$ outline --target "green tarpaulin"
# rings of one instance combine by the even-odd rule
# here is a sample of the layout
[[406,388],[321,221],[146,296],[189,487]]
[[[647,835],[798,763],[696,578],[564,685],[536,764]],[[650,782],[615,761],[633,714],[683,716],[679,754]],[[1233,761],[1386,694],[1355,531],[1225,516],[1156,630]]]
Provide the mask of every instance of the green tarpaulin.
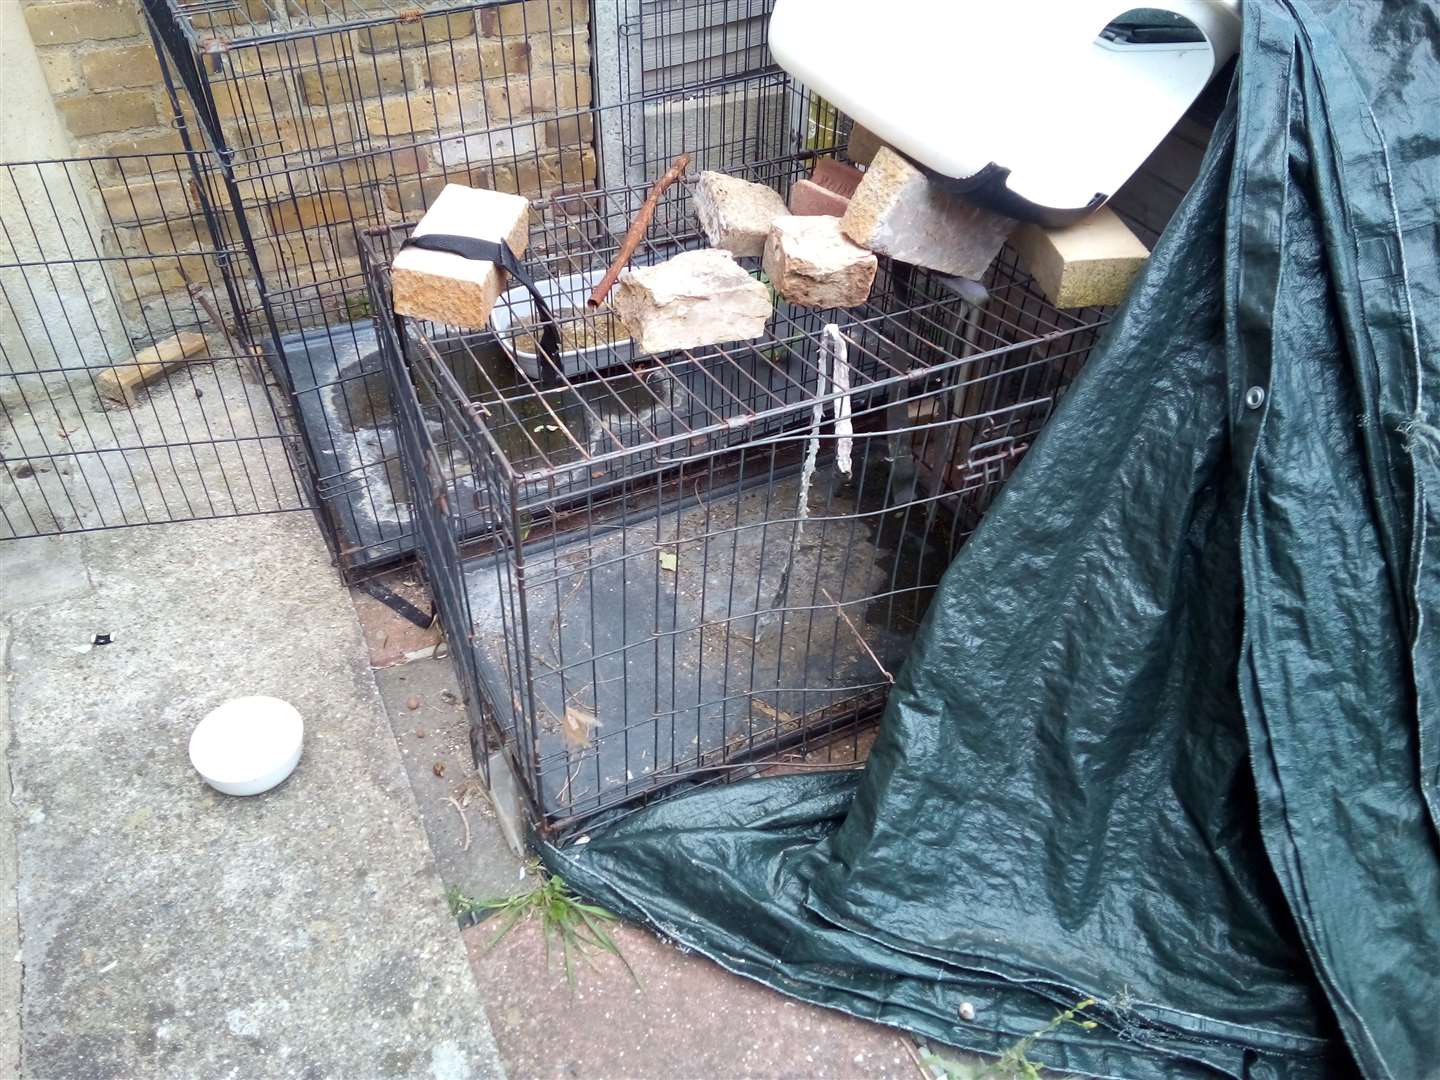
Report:
[[997,1051],[1087,996],[1095,1029],[1067,1026],[1030,1049],[1032,1059],[1087,1074],[1126,1077],[1367,1075],[1407,1080],[1440,1075],[1440,431],[1440,13],[1420,2],[1247,2],[1237,78],[1201,174],[1101,346],[985,522],[944,578],[863,773],[802,775],[713,787],[648,808],[545,858],[574,887],[743,973],[795,996],[973,1049]]

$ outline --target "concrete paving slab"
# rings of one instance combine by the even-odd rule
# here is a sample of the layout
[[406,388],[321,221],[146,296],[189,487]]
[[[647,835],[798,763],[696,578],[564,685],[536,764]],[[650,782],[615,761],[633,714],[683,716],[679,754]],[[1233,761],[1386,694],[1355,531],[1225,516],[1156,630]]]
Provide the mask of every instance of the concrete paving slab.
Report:
[[618,960],[594,950],[575,965],[575,985],[568,985],[555,943],[548,961],[538,920],[522,922],[491,947],[496,927],[482,923],[463,931],[475,970],[488,988],[492,1024],[510,1080],[588,1077],[841,1078],[929,1078],[916,1062],[905,1037],[889,1029],[789,999],[755,982],[733,975],[699,955],[683,953],[635,926],[617,926],[612,936],[638,977],[638,986]]
[[[8,617],[9,743],[5,746],[18,839],[18,910],[24,974],[20,1030],[22,1075],[37,1078],[248,1076],[457,1078],[500,1076],[502,1069],[376,688],[353,612],[308,514],[291,514],[69,536],[59,543],[79,556],[94,588],[26,606]],[[206,789],[187,762],[187,736],[204,713],[230,696],[266,692],[292,701],[307,721],[305,754],[295,774],[271,793],[245,800]],[[0,548],[0,572],[13,567],[13,544]],[[93,645],[96,632],[113,634],[113,645]]]
[[441,656],[377,669],[374,676],[392,723],[402,762],[410,780],[440,876],[447,887],[456,886],[467,896],[487,898],[510,895],[524,887],[519,875],[521,862],[509,848],[471,753],[467,717],[450,660]]

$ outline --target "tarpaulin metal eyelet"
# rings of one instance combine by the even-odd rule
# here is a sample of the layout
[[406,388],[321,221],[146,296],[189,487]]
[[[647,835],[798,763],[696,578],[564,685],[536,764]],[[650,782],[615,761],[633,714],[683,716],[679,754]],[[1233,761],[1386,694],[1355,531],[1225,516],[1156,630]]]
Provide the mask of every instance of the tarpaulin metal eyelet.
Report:
[[1259,386],[1252,386],[1247,391],[1244,398],[1245,405],[1251,410],[1258,409],[1264,403],[1265,397],[1265,392],[1263,388]]

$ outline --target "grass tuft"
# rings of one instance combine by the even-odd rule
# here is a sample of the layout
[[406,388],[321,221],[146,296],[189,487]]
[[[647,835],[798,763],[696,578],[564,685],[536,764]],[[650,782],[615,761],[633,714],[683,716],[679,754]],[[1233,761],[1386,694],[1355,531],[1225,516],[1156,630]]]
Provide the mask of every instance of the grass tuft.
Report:
[[594,969],[591,951],[597,949],[616,958],[638,987],[641,983],[607,928],[619,922],[616,916],[600,907],[583,902],[571,892],[562,878],[548,874],[538,862],[532,861],[525,869],[539,884],[526,892],[507,898],[475,900],[452,886],[446,894],[451,913],[465,926],[491,918],[499,918],[499,928],[484,948],[490,950],[523,920],[532,915],[539,918],[544,939],[546,966],[549,970],[552,944],[558,942],[567,981],[573,988],[576,956]]
[[1085,1030],[1094,1030],[1098,1025],[1096,1021],[1078,1018],[1083,1011],[1096,1003],[1095,999],[1088,998],[1059,1013],[1049,1024],[1012,1044],[996,1060],[977,1065],[954,1061],[928,1051],[923,1052],[922,1057],[926,1064],[947,1080],[1042,1080],[1041,1067],[1028,1058],[1028,1052],[1036,1042],[1047,1037],[1063,1027],[1073,1025]]

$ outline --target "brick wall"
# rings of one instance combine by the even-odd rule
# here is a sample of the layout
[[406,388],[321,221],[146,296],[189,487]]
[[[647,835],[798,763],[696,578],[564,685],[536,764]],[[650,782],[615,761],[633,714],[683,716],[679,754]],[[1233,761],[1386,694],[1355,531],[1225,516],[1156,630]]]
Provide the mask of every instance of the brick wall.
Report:
[[[210,80],[225,138],[236,151],[236,168],[261,268],[287,322],[312,322],[351,310],[362,293],[357,233],[368,226],[416,218],[447,181],[491,187],[532,196],[595,186],[587,0],[536,0],[329,32],[283,44],[245,45],[257,28],[246,20],[269,15],[263,0],[242,0],[200,33],[235,42],[225,53],[224,71]],[[137,0],[25,0],[25,18],[54,99],[80,156],[174,152],[182,147]],[[182,161],[159,159],[118,168],[103,162],[96,169],[117,253],[155,257],[126,266],[119,290],[136,309],[163,308],[183,290],[186,261],[216,281],[212,260],[197,264],[214,247],[203,226],[193,184]],[[235,217],[227,212],[220,218],[230,244],[236,243]],[[221,212],[230,210],[222,190],[211,188]]]

